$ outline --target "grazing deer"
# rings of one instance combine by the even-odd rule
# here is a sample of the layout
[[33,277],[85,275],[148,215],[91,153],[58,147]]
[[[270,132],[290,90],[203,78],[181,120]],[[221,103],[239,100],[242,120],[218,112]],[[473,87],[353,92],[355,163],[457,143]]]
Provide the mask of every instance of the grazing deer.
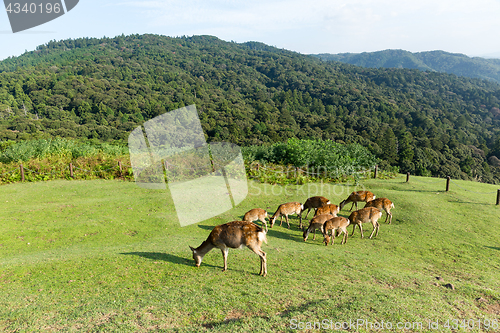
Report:
[[330,200],[322,196],[315,196],[307,199],[303,206],[303,207],[302,211],[299,216],[300,224],[301,229],[302,227],[302,213],[303,211],[307,209],[308,210],[305,217],[306,219],[311,209],[316,209],[325,205],[330,204]]
[[361,201],[368,202],[374,199],[375,199],[375,195],[372,192],[368,191],[359,191],[355,192],[352,192],[347,199],[342,201],[339,205],[341,211],[345,205],[351,202],[353,203],[351,207],[350,211],[352,211],[353,207],[356,206],[356,210],[358,209],[357,202]]
[[327,247],[330,240],[330,237],[328,233],[331,229],[331,243],[333,246],[335,237],[337,231],[339,236],[342,232],[344,235],[341,245],[345,244],[347,240],[348,236],[347,228],[350,223],[350,220],[344,217],[340,216],[341,217],[334,217],[326,221],[323,226],[323,230],[324,242]]
[[[278,217],[280,218],[280,227],[282,224],[282,222],[283,217],[284,215],[288,226],[288,230],[290,227],[289,222],[288,215],[295,214],[300,215],[303,210],[303,206],[301,203],[297,202],[288,202],[290,203],[285,203],[280,205],[276,211],[270,219],[270,227],[272,228],[275,222]],[[302,228],[302,223],[300,220],[300,228]]]
[[326,214],[330,214],[336,217],[340,209],[338,208],[340,207],[334,204],[328,204],[318,208],[317,209],[315,213],[315,216]]
[[388,217],[389,219],[389,224],[391,224],[392,220],[391,208],[395,208],[394,204],[388,199],[386,198],[377,198],[373,200],[366,203],[365,208],[368,207],[373,207],[377,208],[382,211],[383,210],[387,213],[385,222],[383,223],[387,222]]
[[310,222],[309,226],[303,233],[304,242],[305,240],[306,242],[309,234],[310,233],[314,231],[313,241],[315,238],[316,230],[320,230],[323,234],[323,224],[328,220],[334,217],[334,215],[330,214],[324,214],[322,215],[318,215],[312,218]]
[[371,239],[374,233],[376,232],[375,237],[378,235],[379,227],[378,219],[382,216],[382,212],[378,209],[374,207],[368,207],[353,212],[350,214],[349,219],[350,223],[353,224],[353,231],[351,235],[353,235],[357,224],[358,225],[361,233],[361,237],[364,238],[361,224],[363,223],[371,222],[373,226],[373,230],[369,238]]
[[235,221],[217,226],[213,229],[207,239],[197,248],[190,247],[193,253],[193,257],[196,267],[200,266],[204,256],[207,253],[214,248],[219,248],[222,252],[224,263],[223,271],[227,271],[227,256],[229,248],[242,248],[245,246],[257,254],[261,260],[261,267],[259,275],[266,276],[267,272],[266,259],[266,253],[260,249],[263,242],[267,243],[266,233],[263,229],[252,222],[244,221]]
[[252,209],[246,213],[245,214],[243,219],[244,221],[253,222],[259,220],[262,222],[263,226],[265,226],[266,234],[268,230],[266,219],[268,215],[266,210],[259,208],[255,208],[253,209]]

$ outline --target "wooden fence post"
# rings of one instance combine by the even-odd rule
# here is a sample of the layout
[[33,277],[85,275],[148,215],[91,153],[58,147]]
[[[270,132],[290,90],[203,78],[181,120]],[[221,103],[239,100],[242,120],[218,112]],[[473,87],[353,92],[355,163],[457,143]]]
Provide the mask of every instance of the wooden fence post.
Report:
[[21,163],[20,165],[21,181],[22,182],[24,182],[25,178],[23,165]]
[[374,175],[375,180],[377,178],[378,166],[378,165],[375,166]]
[[406,182],[409,182],[410,174],[408,171],[406,177]]
[[119,170],[120,178],[122,175],[122,165],[121,161],[118,161]]
[[73,171],[73,166],[71,162],[69,165],[70,173],[70,177],[73,178],[74,178]]
[[500,203],[500,189],[497,189],[496,206],[497,205],[499,205]]
[[447,176],[446,187],[446,192],[448,192],[449,191],[450,177],[451,176]]

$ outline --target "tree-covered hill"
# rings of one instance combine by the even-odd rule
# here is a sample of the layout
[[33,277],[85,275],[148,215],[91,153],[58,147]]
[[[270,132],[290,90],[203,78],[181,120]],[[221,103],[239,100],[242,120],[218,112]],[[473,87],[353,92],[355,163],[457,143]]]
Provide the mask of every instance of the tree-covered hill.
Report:
[[50,42],[20,56],[0,61],[0,140],[17,140],[55,136],[125,142],[131,130],[146,120],[185,105],[196,104],[208,140],[223,140],[245,146],[267,144],[292,138],[329,139],[338,142],[359,143],[368,148],[381,160],[381,167],[398,166],[401,172],[500,182],[500,85],[493,82],[413,69],[386,69],[364,68],[336,62],[324,62],[317,58],[253,42],[241,44],[223,41],[211,36],[200,36],[173,38],[155,35],[124,35],[113,38],[85,38]]
[[413,53],[408,51],[400,50],[382,50],[384,51],[357,53],[327,54],[319,54],[314,56],[326,61],[338,61],[364,67],[381,68],[397,68],[418,69],[424,71],[432,71],[443,72],[463,76],[490,80],[495,82],[500,83],[500,59],[486,59],[478,57],[469,57],[463,54],[452,53],[441,51],[433,51]]

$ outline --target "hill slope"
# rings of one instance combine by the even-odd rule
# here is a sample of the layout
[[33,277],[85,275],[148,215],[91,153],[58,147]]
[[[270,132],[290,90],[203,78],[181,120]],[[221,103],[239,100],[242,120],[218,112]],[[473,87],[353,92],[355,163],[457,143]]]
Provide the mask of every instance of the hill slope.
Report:
[[[368,240],[372,226],[364,226],[365,238],[361,239],[359,229],[342,246],[338,236],[333,246],[321,245],[321,235],[303,240],[296,216],[290,218],[291,229],[276,225],[268,230],[267,241],[262,248],[267,254],[268,276],[259,276],[259,258],[248,249],[229,250],[228,271],[222,272],[222,252],[214,250],[207,254],[199,268],[195,267],[189,246],[199,246],[214,226],[241,218],[246,211],[257,206],[274,210],[281,202],[304,201],[310,195],[324,195],[336,203],[348,196],[350,186],[322,184],[283,187],[252,183],[248,197],[239,206],[215,218],[182,228],[178,225],[172,200],[166,191],[140,189],[133,182],[107,181],[60,181],[5,185],[0,194],[4,206],[0,228],[0,330],[8,332],[21,331],[90,331],[123,332],[169,331],[186,332],[288,332],[293,324],[330,320],[334,323],[360,319],[372,322],[422,323],[422,328],[405,329],[412,332],[451,332],[452,320],[464,320],[470,332],[498,332],[498,316],[500,307],[499,252],[500,233],[491,231],[499,227],[498,208],[494,204],[496,186],[460,181],[453,182],[449,192],[444,192],[444,182],[412,176],[409,184],[401,177],[389,180],[370,180],[362,184],[378,196],[391,198],[395,205],[392,224],[382,222],[378,236]],[[429,321],[439,322],[439,329],[427,329]],[[372,332],[381,330],[356,327],[355,332]],[[342,210],[340,216],[348,216],[348,211]],[[453,283],[455,291],[444,286]],[[475,193],[494,192],[490,195]]]
[[242,145],[265,144],[285,140],[291,137],[329,139],[339,142],[355,142],[369,148],[381,161],[381,168],[398,167],[401,172],[494,182],[500,181],[500,85],[487,81],[434,72],[424,72],[412,69],[372,69],[337,63],[328,63],[315,58],[253,42],[240,44],[225,42],[211,36],[199,36],[175,38],[153,35],[133,35],[99,39],[87,38],[53,41],[21,56],[0,62],[0,139],[18,140],[51,136],[126,142],[129,132],[146,120],[185,105],[196,104],[204,130],[209,141],[223,140]]
[[471,58],[463,54],[451,53],[440,51],[434,51],[413,53],[408,51],[400,50],[382,50],[384,51],[359,53],[323,54],[313,55],[325,61],[338,61],[364,67],[383,68],[399,68],[416,69],[424,71],[432,71],[443,72],[467,77],[485,79],[500,83],[500,59],[486,59],[478,57]]

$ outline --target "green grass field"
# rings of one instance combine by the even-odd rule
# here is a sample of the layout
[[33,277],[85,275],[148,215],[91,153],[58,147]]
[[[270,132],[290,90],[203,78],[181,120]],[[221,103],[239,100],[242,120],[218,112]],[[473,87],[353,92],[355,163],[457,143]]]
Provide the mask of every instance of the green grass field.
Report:
[[[114,332],[176,331],[181,332],[246,332],[331,331],[343,324],[351,332],[400,331],[417,332],[455,331],[460,332],[500,331],[500,207],[495,205],[496,186],[462,181],[453,181],[449,192],[445,192],[445,180],[412,177],[407,184],[403,175],[394,179],[361,181],[361,186],[322,184],[283,186],[249,183],[249,195],[238,207],[219,216],[190,226],[180,227],[168,191],[142,189],[129,182],[100,180],[84,181],[58,181],[10,184],[0,187],[1,218],[0,235],[0,330],[7,332],[57,331]],[[296,216],[291,217],[291,230],[276,225],[267,233],[268,244],[262,245],[268,260],[268,276],[259,276],[259,257],[247,249],[229,251],[228,271],[222,272],[222,255],[218,249],[208,253],[200,267],[196,268],[188,246],[198,246],[205,240],[213,226],[242,218],[247,210],[260,206],[272,214],[280,203],[305,200],[308,196],[323,195],[338,205],[352,190],[367,189],[394,202],[392,225],[385,224],[383,215],[378,237],[370,240],[371,225],[365,227],[365,238],[361,239],[359,230],[342,246],[338,237],[334,246],[322,246],[320,235],[304,243]],[[349,216],[346,207],[339,215]]]

